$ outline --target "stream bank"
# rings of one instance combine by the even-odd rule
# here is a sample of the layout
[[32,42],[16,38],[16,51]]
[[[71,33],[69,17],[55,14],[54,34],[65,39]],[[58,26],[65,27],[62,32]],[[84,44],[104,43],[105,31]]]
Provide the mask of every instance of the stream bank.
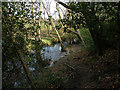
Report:
[[[9,87],[13,88],[26,87],[30,88],[31,87],[28,79],[27,78],[26,74],[23,67],[22,63],[19,59],[15,58],[13,59],[15,60],[6,62],[6,67],[4,67],[5,69],[3,73],[3,82],[7,84],[7,86],[5,85],[3,85],[3,88],[11,88]],[[58,43],[52,46],[47,46],[43,47],[43,49],[41,51],[41,55],[43,60],[50,60],[50,65],[45,67],[45,68],[49,67],[53,67],[52,66],[54,63],[55,62],[61,58],[69,54],[66,52],[61,52],[61,45]],[[37,60],[36,61],[35,55],[33,50],[28,56],[25,56],[28,68],[29,68],[29,72],[30,71],[34,81],[35,80],[38,79],[35,77],[38,77],[42,72],[40,64],[41,62]]]
[[[66,56],[55,62],[53,66],[48,68],[42,71],[45,73],[41,73],[43,74],[39,76],[38,83],[38,88],[39,86],[43,88],[119,88],[120,84],[120,76],[119,72],[120,66],[116,63],[117,55],[117,50],[111,49],[106,50],[104,55],[102,56],[98,56],[94,54],[95,55],[90,55],[88,51],[84,49],[79,45],[74,45],[68,50],[76,50],[71,52],[70,53],[70,54]],[[41,80],[39,79],[44,78]]]
[[[112,49],[106,50],[105,54],[102,56],[92,55],[90,56],[88,51],[84,49],[79,45],[81,44],[75,44],[70,47],[66,48],[68,49],[64,57],[62,57],[55,61],[52,66],[48,66],[40,70],[39,61],[35,61],[35,62],[32,67],[37,66],[34,68],[30,68],[29,64],[28,66],[31,72],[34,82],[35,86],[38,88],[108,88],[119,87],[120,83],[118,80],[120,79],[119,71],[120,67],[116,62],[117,57],[117,51]],[[3,81],[7,83],[14,88],[25,88],[23,87],[31,88],[30,84],[29,84],[21,64],[20,64],[17,59],[16,62],[17,68],[14,68],[10,66],[12,65],[9,61],[9,68],[8,72],[13,72],[8,75],[7,72],[4,72],[4,75],[7,75],[2,78],[4,79]],[[30,63],[32,64],[33,63],[31,59]],[[9,88],[8,85],[7,88]],[[17,69],[17,73],[16,71]],[[9,79],[9,83],[8,81]],[[113,72],[110,72],[111,71]]]
[[106,50],[104,55],[102,56],[93,55],[89,55],[89,52],[81,48],[81,49],[79,52],[80,46],[76,51],[70,54],[70,55],[63,58],[57,62],[55,64],[51,69],[50,67],[51,73],[52,73],[56,75],[58,78],[58,76],[64,78],[63,82],[57,85],[59,86],[56,87],[61,88],[61,87],[64,88],[119,88],[120,84],[120,73],[119,75],[120,65],[118,64],[117,64],[116,60],[118,56],[117,55],[117,50],[111,49]]

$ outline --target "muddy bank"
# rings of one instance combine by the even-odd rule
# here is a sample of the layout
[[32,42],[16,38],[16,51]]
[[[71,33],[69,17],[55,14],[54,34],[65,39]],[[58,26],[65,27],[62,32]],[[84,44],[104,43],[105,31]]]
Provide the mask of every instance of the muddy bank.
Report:
[[58,64],[63,64],[61,63],[68,61],[66,60],[71,60],[76,57],[74,56],[77,55],[79,52],[80,54],[81,48],[80,44],[75,44],[70,47],[67,47],[66,50],[67,50],[65,56],[61,58],[55,62],[54,61],[54,66],[53,67],[57,65]]
[[68,48],[68,50],[69,54],[66,56],[65,56],[56,62],[55,63],[51,68],[52,73],[56,73],[60,71],[62,71],[59,75],[58,73],[58,77],[60,75],[62,77],[66,77],[66,79],[60,87],[63,86],[61,87],[68,88],[84,88],[88,83],[89,85],[88,81],[89,82],[91,75],[89,71],[89,67],[86,67],[82,65],[78,65],[80,64],[80,59],[84,57],[87,57],[88,52],[82,53],[81,50],[81,46],[79,45],[74,45],[70,48]]
[[115,50],[110,49],[106,50],[105,54],[102,56],[98,56],[96,55],[90,56],[88,51],[84,50],[81,51],[80,49],[81,47],[74,46],[70,49],[72,49],[76,50],[72,52],[67,56],[66,56],[60,60],[55,63],[51,69],[51,73],[58,73],[57,76],[61,77],[65,77],[65,79],[59,86],[59,87],[66,88],[118,88],[120,84],[120,76],[119,71],[120,67],[117,63],[116,60],[118,56],[117,55],[117,51]]

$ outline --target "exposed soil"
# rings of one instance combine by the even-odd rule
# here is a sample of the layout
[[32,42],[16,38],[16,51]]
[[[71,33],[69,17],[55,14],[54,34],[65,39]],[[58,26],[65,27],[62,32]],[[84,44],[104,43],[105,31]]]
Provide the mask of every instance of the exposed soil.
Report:
[[[73,45],[72,47],[67,50],[69,50],[69,54],[70,55],[66,56],[60,60],[56,62],[52,68],[53,73],[54,72],[57,72],[58,70],[63,69],[63,76],[66,75],[67,75],[67,81],[64,82],[64,86],[62,87],[67,88],[81,88],[85,87],[89,84],[90,78],[92,74],[92,73],[89,72],[89,67],[84,67],[86,66],[79,65],[80,59],[80,58],[87,57],[88,52],[82,53],[81,52],[81,46],[79,45]],[[80,52],[81,54],[80,56]]]
[[[110,49],[106,50],[104,55],[103,56],[91,55],[91,57],[89,53],[87,50],[83,49],[82,48],[80,44],[75,44],[71,47],[67,48],[67,52],[66,56],[55,62],[53,66],[48,68],[43,69],[43,71],[35,78],[38,80],[35,80],[36,86],[36,87],[41,88],[119,88],[120,84],[120,73],[119,75],[120,66],[117,62],[118,54],[117,50]],[[21,78],[20,80],[21,80],[24,82]]]
[[[82,50],[81,52],[81,46],[79,45],[73,45],[72,47],[68,49],[70,51],[69,55],[66,56],[58,61],[51,67],[52,73],[56,73],[61,71],[62,72],[58,74],[58,76],[65,77],[66,77],[65,81],[59,86],[57,87],[70,88],[103,88],[114,88],[119,87],[120,83],[119,78],[120,80],[120,76],[118,71],[120,68],[118,64],[116,63],[117,55],[117,51],[115,50],[109,49],[111,50],[107,50],[103,56],[99,56],[95,55],[93,56],[89,56],[89,52],[85,50]],[[110,72],[111,65],[113,67],[114,71]]]

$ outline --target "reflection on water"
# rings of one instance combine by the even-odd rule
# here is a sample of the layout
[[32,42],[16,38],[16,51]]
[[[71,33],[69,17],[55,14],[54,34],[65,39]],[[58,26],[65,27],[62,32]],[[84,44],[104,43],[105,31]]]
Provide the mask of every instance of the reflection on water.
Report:
[[50,67],[51,66],[52,66],[54,61],[58,60],[59,59],[64,56],[65,56],[65,52],[61,52],[61,45],[59,44],[55,44],[54,46],[44,47],[43,48],[41,51],[41,53],[43,60],[46,59],[50,59],[51,61]]
[[36,69],[32,67],[29,67],[30,72],[31,71],[34,71]]
[[[29,85],[27,77],[24,70],[24,69],[20,60],[15,59],[14,62],[14,63],[10,61],[7,62],[7,70],[3,72],[3,77],[4,83],[11,83],[10,85],[14,87],[30,87],[30,83]],[[53,46],[43,47],[43,49],[41,51],[41,56],[43,60],[47,60],[45,59],[51,60],[50,66],[52,66],[54,61],[58,60],[59,58],[64,57],[64,54],[65,56],[66,52],[61,52],[61,46],[60,44],[56,44]],[[37,59],[36,61],[35,54],[34,52],[32,53],[32,59],[31,60],[28,58],[31,58],[31,57],[30,57],[25,56],[26,60],[28,59],[27,63],[27,65],[32,75],[33,79],[34,79],[38,76],[39,76],[41,68],[39,63],[40,63]]]

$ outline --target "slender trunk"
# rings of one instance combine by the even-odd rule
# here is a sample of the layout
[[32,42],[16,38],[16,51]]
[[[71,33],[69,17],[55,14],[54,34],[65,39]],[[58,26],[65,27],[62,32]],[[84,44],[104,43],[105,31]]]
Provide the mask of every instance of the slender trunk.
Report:
[[[30,82],[32,89],[35,89],[36,87],[34,84],[33,79],[28,67],[26,62],[25,59],[23,52],[17,47],[17,44],[14,37],[13,32],[12,34],[9,30],[8,33],[9,34],[13,37],[11,37],[11,41],[15,47],[18,55],[19,55],[21,61],[24,69],[25,69],[25,74],[26,72],[27,77]],[[11,28],[14,29],[14,27]],[[11,20],[10,19],[10,21],[11,21]]]
[[[70,44],[72,44],[71,35],[71,33],[69,34],[70,38]],[[69,13],[70,15],[69,19],[71,22],[72,18],[71,13]],[[70,27],[70,30],[72,30],[72,27]],[[71,24],[71,26],[72,26],[72,25]]]
[[25,63],[25,59],[22,51],[18,49],[20,48],[17,48],[17,45],[14,38],[12,38],[12,42],[15,46],[18,54],[22,63],[26,73],[27,77],[30,82],[32,88],[35,89],[36,87],[34,84],[32,76],[29,70],[26,62]]
[[[32,13],[33,25],[33,31],[37,30],[35,28],[35,21],[33,9],[33,2],[32,4]],[[36,32],[34,34],[35,36],[34,37],[36,41]]]
[[81,37],[80,36],[76,31],[68,30],[69,31],[76,35],[77,35],[78,38],[81,42]]
[[44,13],[44,32],[45,30],[45,25],[46,27],[45,22],[45,10]]
[[62,40],[56,28],[55,27],[55,26],[52,19],[51,18],[51,22],[52,26],[56,32],[60,41],[62,49],[63,52],[65,49],[64,44],[63,46]]
[[60,11],[60,8],[58,3],[56,3],[56,8],[58,12],[60,20],[61,19],[62,19]]
[[[33,12],[33,3],[32,3],[33,31],[36,31],[35,33],[35,54],[36,54],[36,58],[37,60],[43,61],[41,60],[41,53],[40,50],[42,49],[40,48],[40,43],[41,41],[40,40],[41,40],[41,37],[40,37],[40,29],[37,31],[36,26],[35,26],[35,18],[34,18],[34,12]],[[39,12],[40,13],[39,16],[40,16],[39,18],[39,26],[40,26],[40,20],[41,20],[41,16],[40,15],[41,15],[41,12]],[[42,6],[39,4],[39,6]],[[42,65],[42,62],[41,62]],[[40,7],[39,7],[40,8]],[[41,9],[40,10],[41,10]]]
[[[60,7],[58,3],[56,1],[56,8],[58,12],[59,18],[61,20],[62,20],[61,12],[60,11]],[[64,37],[63,29],[64,27],[61,21],[60,20],[60,24],[62,25],[60,32],[62,37],[63,35]]]
[[[61,44],[62,50],[63,51],[65,51],[65,48],[62,42],[62,40],[59,34],[59,32],[58,32],[52,19],[50,19],[51,24],[53,28],[56,32],[59,40]],[[50,16],[44,5],[44,3],[42,1],[43,6],[46,11],[47,15]]]
[[85,47],[86,47],[85,43],[81,35],[79,30],[78,29],[78,33],[84,46]]
[[41,41],[41,37],[40,32],[41,34],[41,2],[39,2],[39,24],[38,37],[39,41]]
[[34,84],[33,79],[31,74],[25,61],[24,55],[23,54],[21,50],[17,50],[18,54],[20,57],[20,59],[22,63],[26,73],[27,73],[27,76],[31,84],[31,86],[34,90],[36,88]]
[[79,34],[76,34],[79,40],[80,42],[81,40],[81,38]]
[[49,35],[50,25],[47,27],[49,27],[48,30],[48,37]]
[[48,33],[47,33],[49,37],[49,35],[50,25],[47,25],[47,29]]
[[119,21],[120,23],[120,2],[118,2],[118,6],[117,15],[117,21],[118,29],[117,27],[118,31],[118,64],[120,64],[120,32],[119,28],[120,24]]

